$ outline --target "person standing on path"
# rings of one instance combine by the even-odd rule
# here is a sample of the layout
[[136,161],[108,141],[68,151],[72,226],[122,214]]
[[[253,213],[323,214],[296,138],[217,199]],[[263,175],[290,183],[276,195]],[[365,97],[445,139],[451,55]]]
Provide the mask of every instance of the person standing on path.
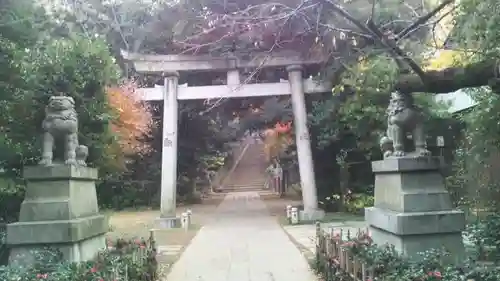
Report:
[[271,187],[274,192],[281,192],[281,188],[280,187],[281,183],[281,179],[283,175],[283,170],[277,158],[273,158],[272,163],[267,167],[266,172],[268,175],[266,182],[266,188],[267,188]]

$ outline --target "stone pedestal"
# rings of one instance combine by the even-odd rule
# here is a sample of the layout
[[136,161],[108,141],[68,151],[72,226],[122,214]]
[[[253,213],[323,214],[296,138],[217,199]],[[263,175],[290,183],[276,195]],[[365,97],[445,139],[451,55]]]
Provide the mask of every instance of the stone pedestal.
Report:
[[444,247],[459,259],[463,257],[464,251],[462,232],[465,227],[465,217],[463,212],[454,209],[449,195],[445,187],[443,178],[440,172],[441,162],[439,157],[407,157],[403,158],[391,158],[380,161],[372,162],[372,168],[375,175],[375,200],[374,207],[366,208],[365,217],[370,229],[374,243],[381,245],[386,244],[393,244],[398,251],[408,256],[413,256],[417,253],[431,249],[439,249]]
[[41,166],[25,167],[24,176],[27,182],[27,188],[25,198],[21,206],[19,222],[7,225],[7,243],[11,249],[9,259],[10,264],[28,265],[34,261],[30,251],[48,247],[60,250],[66,260],[77,262],[93,259],[99,251],[105,248],[105,234],[109,229],[107,221],[103,215],[99,215],[95,184],[98,177],[97,169],[85,167],[78,167],[66,165],[56,165],[47,167]]
[[321,220],[324,218],[325,214],[324,210],[318,209],[310,209],[308,210],[301,210],[299,213],[299,220],[302,221],[316,221]]
[[155,228],[160,229],[164,229],[179,228],[181,225],[181,220],[179,217],[173,216],[171,217],[160,217],[155,219]]

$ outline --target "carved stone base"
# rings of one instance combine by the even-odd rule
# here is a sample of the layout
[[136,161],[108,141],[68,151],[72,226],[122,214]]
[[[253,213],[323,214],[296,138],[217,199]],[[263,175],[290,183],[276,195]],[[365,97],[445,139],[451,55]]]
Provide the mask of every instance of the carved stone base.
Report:
[[180,218],[173,216],[175,217],[170,217],[166,218],[164,217],[160,217],[156,219],[154,224],[156,229],[166,229],[177,228],[181,227],[181,223]]
[[312,210],[303,210],[299,211],[299,221],[316,221],[321,220],[324,218],[325,214],[324,210],[319,209],[316,209]]
[[60,250],[66,260],[76,262],[93,259],[99,251],[105,249],[105,240],[104,235],[109,229],[108,223],[105,217],[98,212],[97,198],[95,187],[95,181],[97,177],[97,169],[64,165],[25,167],[24,176],[27,181],[27,188],[25,198],[21,206],[19,222],[7,225],[7,243],[11,249],[9,261],[13,264],[29,264],[33,262],[30,251],[48,247]]
[[372,168],[375,175],[375,207],[365,208],[365,218],[369,225],[374,243],[382,245],[388,243],[394,245],[396,249],[408,256],[416,256],[416,254],[433,248],[438,249],[444,247],[452,253],[454,257],[461,259],[464,254],[464,246],[462,240],[462,232],[465,227],[465,217],[462,211],[454,210],[450,197],[444,186],[444,180],[440,172],[442,162],[440,157],[405,157],[403,158],[390,158],[372,163]]

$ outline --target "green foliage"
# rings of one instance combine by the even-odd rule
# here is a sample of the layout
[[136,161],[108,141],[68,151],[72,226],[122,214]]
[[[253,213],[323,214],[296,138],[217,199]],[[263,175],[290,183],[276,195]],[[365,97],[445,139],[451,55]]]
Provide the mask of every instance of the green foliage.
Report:
[[[219,108],[207,114],[200,115],[199,113],[203,108],[202,102],[198,101],[181,103],[178,138],[178,180],[177,192],[179,201],[186,200],[196,201],[200,199],[192,196],[195,191],[208,186],[208,172],[218,170],[228,159],[231,148],[229,144],[236,139],[238,128],[227,125],[228,119],[223,113],[224,108]],[[97,189],[99,204],[106,208],[120,209],[145,207],[152,208],[159,207],[160,203],[159,197],[161,185],[161,157],[162,141],[161,122],[153,132],[150,141],[153,152],[147,155],[140,155],[132,157],[132,163],[128,165],[128,171],[119,174],[115,173],[107,177],[103,177]],[[161,116],[161,107],[157,107],[154,113],[157,119]]]
[[[493,93],[490,88],[482,87],[483,88],[469,89],[464,90],[473,98],[476,105],[466,112],[460,113],[460,117],[466,125],[463,135],[463,140],[460,146],[455,152],[455,156],[453,173],[448,179],[449,186],[458,193],[461,203],[468,206],[471,211],[490,210],[500,210],[499,179],[497,173],[499,165],[500,125],[498,113],[500,109],[500,100],[497,93]],[[500,22],[500,17],[498,11],[500,7],[498,1],[490,0],[484,1],[467,0],[461,1],[456,12],[456,25],[452,39],[454,44],[460,48],[468,50],[469,55],[465,60],[471,62],[482,60],[497,60],[499,55],[500,32],[497,27]]]
[[453,175],[448,178],[448,182],[453,189],[460,193],[463,203],[473,209],[480,208],[492,210],[496,210],[500,209],[499,177],[497,171],[500,166],[499,150],[500,142],[500,126],[498,120],[499,118],[495,112],[500,112],[500,100],[497,95],[492,94],[490,90],[486,89],[469,90],[469,92],[477,104],[473,108],[462,114],[461,118],[465,124],[465,128],[463,131],[463,138],[459,148],[455,152]]
[[[61,12],[60,7],[55,7],[56,12],[53,16],[60,20],[65,28],[74,33],[81,33],[91,36],[97,34],[106,40],[107,46],[126,75],[136,77],[146,87],[158,82],[158,76],[133,73],[132,68],[121,58],[120,49],[132,52],[153,53],[174,53],[175,46],[171,44],[173,37],[182,26],[185,19],[200,12],[187,3],[172,4],[166,1],[143,2],[131,1],[106,2],[90,0],[92,1],[73,1],[71,8]],[[207,105],[199,101],[184,101],[179,104],[178,163],[178,194],[183,195],[192,192],[197,181],[205,179],[206,170],[216,170],[220,165],[228,149],[224,144],[237,138],[237,130],[226,125],[232,117],[232,103],[225,103],[205,113]],[[154,151],[148,155],[130,157],[137,163],[128,164],[128,172],[119,174],[106,174],[98,188],[99,201],[103,206],[121,208],[147,206],[158,206],[161,175],[161,152],[162,147],[161,122],[157,123],[157,129],[149,141]],[[211,73],[207,73],[194,79],[187,75],[191,85],[207,85],[213,83]],[[161,120],[161,106],[154,103],[156,119]],[[194,4],[198,9],[203,8]],[[240,104],[241,100],[234,103]]]
[[[99,196],[111,190],[119,190],[126,193],[134,188],[134,193],[127,198],[137,199],[139,193],[148,195],[152,198],[157,198],[156,194],[148,193],[132,180],[128,185],[122,182],[133,179],[133,173],[124,173],[118,159],[121,151],[115,135],[108,125],[119,116],[111,109],[106,96],[107,87],[116,85],[120,77],[120,71],[110,50],[108,43],[98,36],[90,36],[80,29],[70,27],[68,18],[60,18],[57,22],[52,16],[65,16],[65,12],[48,15],[42,9],[34,8],[32,0],[9,1],[1,2],[0,27],[0,166],[11,179],[0,180],[0,204],[1,208],[0,221],[12,221],[17,219],[20,204],[24,197],[24,186],[18,180],[23,166],[36,163],[40,155],[41,139],[41,127],[46,103],[51,95],[65,94],[74,98],[79,119],[79,141],[90,148],[88,163],[98,168],[102,181],[98,186]],[[104,198],[103,203],[109,206],[114,193],[108,192],[110,199]],[[149,169],[159,173],[159,166]],[[142,204],[150,204],[149,200],[144,200]],[[135,156],[132,160],[143,160]],[[117,185],[117,180],[123,181]],[[157,190],[160,184],[155,184]],[[127,206],[133,203],[125,202]]]
[[374,204],[374,196],[366,194],[354,194],[346,201],[345,205],[346,211],[350,213],[364,213],[364,209],[367,207],[372,207]]
[[380,56],[361,63],[357,62],[343,74],[342,83],[333,89],[333,97],[314,104],[311,119],[312,124],[319,127],[318,146],[324,147],[332,143],[343,143],[342,147],[348,150],[355,149],[368,152],[378,143],[378,139],[383,132],[386,119],[385,111],[388,103],[391,84],[395,75],[395,67],[388,57]]
[[487,259],[496,263],[500,262],[500,214],[490,214],[486,218],[479,220],[472,224],[468,225],[467,231],[469,235],[469,238],[477,250],[477,253],[480,258]]
[[10,178],[4,177],[0,177],[0,206],[2,206],[0,213],[0,227],[2,223],[7,223],[17,221],[20,208],[20,206],[24,198],[25,187],[24,183]]
[[[331,196],[327,196],[324,200],[320,202],[322,208],[328,211],[344,211],[348,213],[357,214],[363,214],[364,208],[368,207],[372,207],[374,204],[374,196],[367,194],[360,193],[356,194],[349,193],[344,196],[343,203],[339,200],[342,200],[340,194],[332,194]],[[338,210],[341,205],[345,210]]]
[[[397,79],[398,69],[392,58],[382,55],[369,57],[345,66],[346,69],[340,78],[340,83],[332,90],[333,94],[319,101],[314,102],[310,119],[312,126],[312,130],[316,135],[315,139],[317,151],[315,155],[317,165],[314,167],[318,170],[329,169],[322,175],[316,174],[324,178],[317,179],[320,199],[327,197],[334,193],[343,193],[339,186],[352,189],[356,186],[370,186],[373,182],[369,161],[382,159],[379,147],[379,141],[387,127],[387,116],[386,112],[393,83]],[[427,119],[425,128],[429,131],[437,127],[441,128],[442,117],[446,117],[446,104],[437,104],[431,95],[414,94],[415,102],[423,111]],[[342,177],[338,176],[332,177],[333,170],[349,169],[348,175]],[[337,190],[331,190],[332,186],[340,188]],[[371,190],[355,191],[353,192],[366,192]],[[357,208],[353,206],[349,206],[353,211]],[[442,130],[437,130],[441,134]]]
[[207,171],[214,171],[221,167],[228,156],[231,148],[227,145],[236,140],[235,128],[228,126],[228,118],[216,111],[205,114],[200,116],[199,112],[203,110],[202,102],[197,101],[190,103],[184,103],[181,113],[179,128],[179,147],[178,170],[179,178],[185,180],[179,182],[178,192],[181,196],[192,191],[197,181],[205,179]]
[[9,1],[2,7],[10,13],[2,13],[0,21],[5,23],[0,30],[0,49],[2,53],[0,77],[0,164],[9,173],[19,174],[23,165],[35,163],[40,153],[40,128],[44,115],[44,108],[50,96],[64,93],[75,99],[80,125],[80,141],[91,148],[89,162],[104,170],[112,164],[114,156],[105,149],[114,142],[114,137],[108,128],[108,122],[115,117],[107,103],[105,94],[106,86],[118,82],[119,70],[108,50],[107,44],[99,38],[91,39],[75,34],[64,37],[53,36],[41,37],[47,35],[46,31],[56,26],[48,17],[25,1]]
[[[8,129],[3,137],[0,150],[5,165],[11,167],[17,164],[32,164],[39,153],[40,125],[44,115],[44,108],[50,96],[62,93],[71,96],[75,99],[75,106],[79,116],[80,128],[80,142],[90,147],[90,155],[89,162],[101,168],[110,163],[114,156],[109,154],[105,147],[113,143],[113,137],[107,123],[113,118],[112,112],[107,103],[104,87],[118,81],[118,72],[104,42],[99,40],[91,40],[77,36],[72,38],[58,39],[51,42],[25,51],[20,62],[20,74],[24,87],[16,89],[9,94],[3,93],[7,96],[3,100],[0,120],[4,122],[1,126]],[[19,122],[19,126],[8,126],[14,122]]]
[[500,16],[498,12],[500,9],[500,2],[493,0],[463,0],[456,10],[456,19],[455,35],[453,39],[457,45],[466,49],[471,50],[473,54],[472,59],[485,59],[498,57],[499,53],[498,44],[500,41],[500,32],[497,27],[500,23]]
[[495,281],[500,277],[500,269],[497,267],[489,267],[471,259],[466,260],[460,263],[456,263],[453,257],[446,251],[437,249],[423,252],[417,257],[410,259],[399,254],[392,245],[380,246],[373,244],[370,237],[363,233],[358,236],[347,241],[342,241],[339,236],[330,237],[323,234],[319,236],[320,242],[313,268],[326,281],[357,280],[342,270],[339,261],[339,257],[327,256],[325,247],[327,244],[325,239],[331,239],[331,243],[341,246],[354,259],[365,264],[365,268],[372,274],[373,280],[396,281],[440,281],[480,280]]
[[104,209],[121,210],[129,208],[139,208],[143,207],[148,208],[160,207],[160,199],[159,194],[161,185],[160,180],[155,178],[148,180],[137,180],[138,177],[134,175],[123,175],[119,176],[115,174],[114,176],[100,182],[97,187],[97,193],[99,206]]
[[[318,138],[318,147],[324,147],[335,142],[348,152],[353,150],[363,152],[370,156],[378,147],[378,141],[387,126],[386,111],[393,82],[396,78],[398,73],[397,67],[392,58],[381,55],[357,62],[342,75],[342,84],[337,85],[333,90],[333,96],[328,99],[315,103],[310,119],[313,125],[320,127],[320,134]],[[436,103],[430,95],[415,95],[415,102],[422,109],[429,120],[437,116],[443,116],[447,108],[445,104]]]
[[[2,40],[14,42],[21,48],[33,46],[37,42],[46,38],[46,36],[50,34],[53,26],[46,16],[44,10],[40,8],[36,8],[31,0],[5,0],[0,3],[0,32]],[[2,53],[2,55],[8,55],[11,53],[7,52],[6,53]]]
[[107,250],[100,252],[96,260],[92,261],[77,263],[70,263],[62,260],[62,253],[48,248],[41,250],[30,252],[35,261],[33,265],[29,267],[7,266],[0,266],[0,280],[9,280],[36,281],[40,280],[55,281],[85,281],[108,280],[122,280],[153,281],[157,280],[157,269],[156,252],[153,241],[145,241],[144,239],[128,240],[119,239],[109,243]]

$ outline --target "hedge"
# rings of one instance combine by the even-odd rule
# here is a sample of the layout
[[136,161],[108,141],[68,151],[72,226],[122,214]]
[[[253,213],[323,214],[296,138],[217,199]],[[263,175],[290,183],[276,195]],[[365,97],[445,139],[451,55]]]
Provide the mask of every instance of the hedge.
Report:
[[42,280],[51,281],[140,281],[154,281],[158,280],[157,271],[156,250],[154,241],[151,236],[148,240],[141,239],[129,240],[119,239],[115,241],[107,241],[107,245],[106,249],[99,253],[96,260],[92,261],[76,263],[62,261],[62,257],[61,252],[47,248],[42,250],[31,252],[35,258],[35,262],[31,267],[11,266],[0,266],[0,280],[33,281],[38,281]]
[[323,281],[441,281],[463,281],[467,280],[484,281],[500,281],[500,268],[496,262],[489,262],[479,261],[477,252],[470,254],[466,260],[460,263],[452,262],[453,257],[444,250],[439,249],[427,251],[420,254],[420,258],[410,259],[400,255],[392,246],[381,246],[374,244],[367,232],[359,232],[355,237],[346,239],[342,233],[323,230],[317,223],[317,235],[316,256],[311,266]]

